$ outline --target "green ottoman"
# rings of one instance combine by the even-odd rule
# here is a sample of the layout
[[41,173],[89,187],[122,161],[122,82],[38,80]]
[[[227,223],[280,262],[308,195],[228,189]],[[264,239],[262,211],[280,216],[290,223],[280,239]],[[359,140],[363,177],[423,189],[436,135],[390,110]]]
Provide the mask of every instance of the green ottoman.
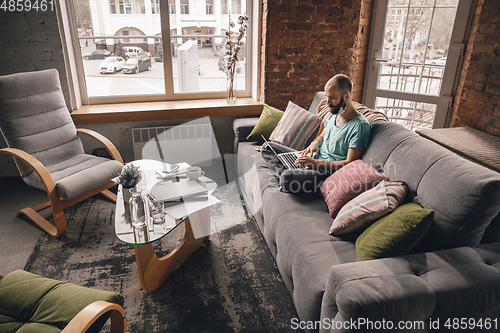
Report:
[[68,283],[46,278],[21,270],[17,270],[3,277],[0,276],[0,333],[15,332],[19,333],[80,332],[98,332],[111,315],[112,325],[111,332],[125,332],[126,328],[125,314],[122,307],[124,302],[123,296],[117,293],[86,288]]

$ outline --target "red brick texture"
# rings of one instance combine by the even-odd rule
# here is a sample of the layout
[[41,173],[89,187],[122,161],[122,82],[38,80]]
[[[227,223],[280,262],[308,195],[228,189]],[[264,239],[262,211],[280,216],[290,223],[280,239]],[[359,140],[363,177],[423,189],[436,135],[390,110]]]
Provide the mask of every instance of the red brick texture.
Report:
[[308,107],[316,92],[323,89],[326,82],[336,73],[343,73],[354,79],[354,100],[361,101],[373,4],[373,0],[263,0],[263,22],[261,60],[261,100],[275,107],[284,109],[290,100],[303,107]]
[[452,109],[449,126],[452,127],[469,126],[496,136],[500,136],[500,16],[500,2],[493,0],[479,0],[475,11],[464,60]]

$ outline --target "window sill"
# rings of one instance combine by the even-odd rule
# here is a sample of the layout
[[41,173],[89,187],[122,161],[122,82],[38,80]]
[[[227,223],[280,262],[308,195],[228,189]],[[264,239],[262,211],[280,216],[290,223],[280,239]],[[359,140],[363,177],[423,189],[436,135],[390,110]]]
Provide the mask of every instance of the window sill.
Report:
[[225,99],[214,99],[170,101],[131,103],[111,104],[104,104],[83,106],[71,113],[75,125],[127,122],[176,119],[186,119],[199,118],[208,116],[213,117],[255,115],[260,115],[262,111],[263,103],[257,101],[252,98],[238,98],[236,104],[228,104]]

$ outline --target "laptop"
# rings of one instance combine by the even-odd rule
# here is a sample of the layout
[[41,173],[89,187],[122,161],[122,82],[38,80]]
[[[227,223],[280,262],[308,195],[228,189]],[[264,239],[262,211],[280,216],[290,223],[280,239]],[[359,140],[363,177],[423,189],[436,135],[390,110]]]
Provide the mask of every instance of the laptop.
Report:
[[[291,152],[280,153],[280,154],[276,153],[276,152],[270,144],[269,146],[270,148],[273,153],[281,162],[284,165],[285,169],[309,169],[307,168],[309,167],[296,165],[295,162],[299,156],[298,152],[295,151]],[[263,135],[261,135],[264,140],[264,141],[269,143]]]

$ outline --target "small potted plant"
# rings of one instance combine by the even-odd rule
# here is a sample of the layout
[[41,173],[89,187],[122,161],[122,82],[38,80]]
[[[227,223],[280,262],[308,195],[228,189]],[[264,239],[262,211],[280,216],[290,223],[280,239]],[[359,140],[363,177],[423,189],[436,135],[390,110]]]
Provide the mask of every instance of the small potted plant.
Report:
[[142,174],[139,167],[132,164],[128,164],[123,167],[121,172],[116,181],[118,184],[122,185],[122,191],[124,202],[128,202],[131,196],[130,190],[135,188],[135,187],[139,182],[142,178]]

